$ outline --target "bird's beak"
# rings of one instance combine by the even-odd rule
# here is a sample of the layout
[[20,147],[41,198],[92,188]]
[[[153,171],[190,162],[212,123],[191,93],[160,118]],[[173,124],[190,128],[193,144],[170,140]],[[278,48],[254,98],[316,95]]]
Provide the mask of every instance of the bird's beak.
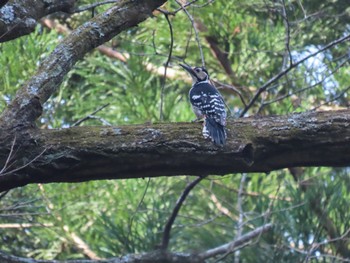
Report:
[[182,63],[178,64],[187,71],[191,76],[195,76],[195,73],[191,66],[190,66],[186,64],[180,64]]

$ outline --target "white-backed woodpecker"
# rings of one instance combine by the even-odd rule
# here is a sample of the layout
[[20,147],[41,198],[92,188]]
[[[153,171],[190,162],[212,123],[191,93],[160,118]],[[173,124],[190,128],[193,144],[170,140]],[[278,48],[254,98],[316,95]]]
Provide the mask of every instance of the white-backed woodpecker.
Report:
[[193,67],[184,64],[180,64],[191,76],[193,81],[192,86],[189,92],[189,98],[192,105],[192,108],[198,120],[204,118],[203,129],[202,133],[205,138],[209,138],[217,145],[223,145],[226,143],[226,139],[227,135],[225,130],[227,113],[226,112],[224,100],[218,90],[211,84],[209,79],[209,75],[207,71],[204,67]]

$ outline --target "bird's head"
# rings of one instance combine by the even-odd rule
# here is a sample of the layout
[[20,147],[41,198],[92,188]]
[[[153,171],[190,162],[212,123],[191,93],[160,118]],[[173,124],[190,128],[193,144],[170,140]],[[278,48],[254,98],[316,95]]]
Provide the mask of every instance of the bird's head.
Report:
[[209,81],[209,75],[205,67],[194,67],[192,68],[191,66],[184,64],[178,64],[183,68],[191,75],[193,82],[193,84],[200,82],[207,81]]

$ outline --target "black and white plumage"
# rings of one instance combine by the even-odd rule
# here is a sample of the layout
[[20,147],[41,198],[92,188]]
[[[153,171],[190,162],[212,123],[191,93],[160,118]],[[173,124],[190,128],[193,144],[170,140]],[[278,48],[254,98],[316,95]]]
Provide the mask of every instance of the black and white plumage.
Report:
[[189,98],[192,105],[193,110],[198,119],[204,118],[203,129],[203,135],[205,138],[209,138],[217,145],[224,145],[226,142],[226,133],[225,129],[227,113],[226,112],[224,100],[218,90],[210,83],[209,79],[209,75],[207,71],[204,67],[195,67],[193,68],[187,65],[179,64],[191,75],[193,82],[192,87],[189,92]]

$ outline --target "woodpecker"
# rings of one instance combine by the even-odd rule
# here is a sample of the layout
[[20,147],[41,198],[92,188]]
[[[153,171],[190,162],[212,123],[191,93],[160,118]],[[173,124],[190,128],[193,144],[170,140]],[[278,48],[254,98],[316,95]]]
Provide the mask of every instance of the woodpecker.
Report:
[[218,90],[210,83],[209,79],[209,75],[207,71],[204,67],[195,67],[193,68],[188,65],[180,64],[191,76],[193,81],[192,86],[189,92],[189,98],[194,112],[198,120],[204,118],[202,135],[206,138],[210,138],[214,144],[219,145],[224,145],[226,142],[226,133],[225,129],[227,113],[226,112],[224,100]]

